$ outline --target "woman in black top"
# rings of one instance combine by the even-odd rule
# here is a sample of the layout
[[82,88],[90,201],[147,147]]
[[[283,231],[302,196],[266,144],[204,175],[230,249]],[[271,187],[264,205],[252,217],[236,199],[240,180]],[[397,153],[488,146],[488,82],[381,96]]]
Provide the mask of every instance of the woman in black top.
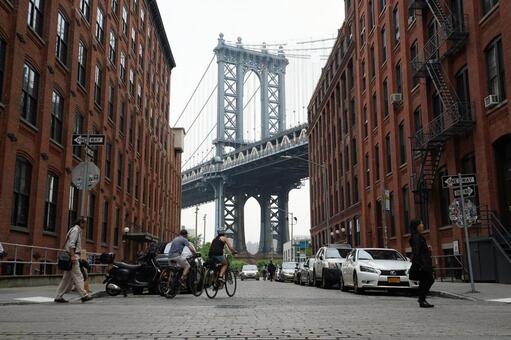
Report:
[[431,255],[430,251],[425,239],[421,234],[424,229],[424,225],[420,219],[415,219],[410,222],[410,230],[411,234],[409,242],[412,249],[412,265],[410,269],[410,276],[414,279],[419,281],[419,297],[418,301],[421,308],[430,308],[435,306],[426,302],[426,296],[434,282]]
[[234,255],[238,253],[233,247],[230,242],[225,236],[225,232],[219,232],[217,236],[213,240],[210,247],[208,255],[209,259],[215,263],[221,263],[222,265],[220,269],[219,275],[219,279],[222,284],[224,274],[227,269],[228,265],[227,260],[224,255],[224,247],[227,246]]

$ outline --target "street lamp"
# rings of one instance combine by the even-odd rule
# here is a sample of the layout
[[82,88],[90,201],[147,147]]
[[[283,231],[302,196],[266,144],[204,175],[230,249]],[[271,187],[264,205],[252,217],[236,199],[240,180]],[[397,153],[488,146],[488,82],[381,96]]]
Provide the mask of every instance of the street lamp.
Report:
[[329,212],[330,210],[329,198],[327,186],[327,169],[326,165],[312,161],[308,159],[297,156],[284,155],[279,157],[286,159],[293,159],[293,158],[302,160],[312,164],[318,166],[322,169],[323,173],[323,188],[325,197],[325,201],[326,205],[324,210],[325,214],[326,230],[330,230]]
[[341,231],[345,236],[345,243],[347,243],[346,240],[347,242],[347,237],[345,233],[346,230],[344,226],[343,228],[342,226]]
[[206,235],[205,237],[206,229],[206,220],[207,214],[204,214],[203,219],[203,230],[204,228],[203,233],[204,231],[203,238],[203,247],[205,244],[205,239]]
[[129,227],[125,227],[124,229],[124,233],[125,249],[124,256],[127,261],[128,258],[128,241],[127,237],[130,230]]

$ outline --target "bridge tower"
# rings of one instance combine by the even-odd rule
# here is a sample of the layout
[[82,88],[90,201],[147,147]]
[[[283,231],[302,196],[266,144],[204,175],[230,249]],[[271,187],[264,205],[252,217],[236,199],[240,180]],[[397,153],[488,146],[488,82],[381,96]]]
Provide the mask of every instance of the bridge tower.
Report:
[[[217,59],[218,71],[217,137],[214,142],[216,149],[216,155],[213,162],[222,162],[223,156],[228,151],[243,146],[244,141],[243,116],[244,77],[248,72],[253,71],[259,78],[261,86],[261,111],[260,115],[261,129],[261,139],[269,138],[286,129],[285,99],[285,72],[288,62],[281,45],[276,54],[269,52],[264,44],[261,50],[257,51],[244,48],[240,37],[235,44],[228,44],[224,39],[224,35],[220,33],[217,46],[214,50]],[[279,192],[273,192],[272,188],[265,188],[263,182],[259,188],[254,188],[253,192],[238,192],[231,188],[229,192],[225,192],[225,183],[230,179],[223,177],[218,177],[209,179],[215,190],[215,224],[216,230],[223,230],[232,235],[237,249],[245,254],[246,250],[244,227],[244,206],[248,198],[253,197],[257,199],[261,208],[261,224],[259,253],[268,254],[273,250],[280,252],[282,248],[282,244],[288,240],[287,206],[290,187],[285,190],[279,189]],[[277,239],[277,249],[273,249],[273,239]]]

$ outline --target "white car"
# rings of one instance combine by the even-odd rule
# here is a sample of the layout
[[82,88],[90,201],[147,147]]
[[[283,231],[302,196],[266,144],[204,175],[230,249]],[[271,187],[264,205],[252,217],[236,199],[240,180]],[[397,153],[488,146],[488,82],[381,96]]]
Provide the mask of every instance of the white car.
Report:
[[281,282],[292,281],[293,281],[294,277],[294,274],[297,266],[297,262],[283,262],[280,270],[278,273],[277,278],[276,280]]
[[256,265],[244,265],[240,274],[240,278],[242,281],[247,279],[252,278],[258,280],[260,279],[260,275],[258,269]]
[[418,288],[418,283],[415,281],[410,281],[408,277],[408,272],[411,266],[411,262],[397,251],[393,249],[379,248],[358,248],[352,250],[345,261],[342,265],[341,270],[340,287],[342,291],[347,291],[349,287],[353,288],[355,293],[361,293],[367,289],[401,289]]

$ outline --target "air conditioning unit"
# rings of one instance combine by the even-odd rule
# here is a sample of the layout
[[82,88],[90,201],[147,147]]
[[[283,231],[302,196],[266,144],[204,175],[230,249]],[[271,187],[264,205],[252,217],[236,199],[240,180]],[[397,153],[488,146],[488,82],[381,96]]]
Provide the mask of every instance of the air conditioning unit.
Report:
[[390,100],[391,104],[395,104],[399,105],[402,104],[403,98],[403,97],[401,93],[394,93],[390,95]]
[[498,95],[495,95],[491,94],[493,95],[488,95],[488,96],[484,98],[484,104],[486,109],[492,108],[498,104],[499,104],[499,99]]

